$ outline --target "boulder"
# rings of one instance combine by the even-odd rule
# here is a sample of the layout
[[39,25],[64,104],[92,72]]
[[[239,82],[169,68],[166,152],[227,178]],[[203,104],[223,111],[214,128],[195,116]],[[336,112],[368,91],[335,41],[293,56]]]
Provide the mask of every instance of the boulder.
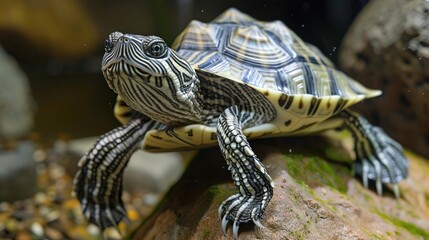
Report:
[[33,125],[33,116],[35,108],[34,102],[32,98],[29,83],[27,77],[13,58],[6,53],[0,45],[0,124],[0,140],[18,138],[26,135]]
[[34,146],[30,141],[19,141],[17,144],[15,149],[0,150],[0,202],[5,201],[14,201],[29,198],[35,193],[36,189],[37,181],[36,164],[33,158]]
[[344,38],[340,51],[338,64],[342,70],[368,87],[380,89],[385,93],[378,99],[370,100],[372,104],[363,104],[358,107],[372,122],[382,127],[394,138],[407,147],[429,158],[429,103],[428,99],[429,91],[429,1],[421,0],[374,0],[369,2],[356,19]]
[[[240,225],[239,239],[377,239],[429,239],[429,202],[424,200],[429,196],[428,180],[429,162],[411,153],[406,153],[410,160],[410,178],[399,185],[402,195],[397,200],[391,190],[385,187],[383,196],[378,196],[373,189],[365,189],[359,181],[351,177],[351,152],[350,138],[341,137],[337,139],[321,137],[307,137],[287,139],[272,139],[253,141],[251,143],[255,151],[262,160],[275,183],[274,195],[261,220],[265,228],[258,228],[252,223]],[[233,239],[231,223],[228,227],[227,236],[223,237],[220,220],[217,211],[219,206],[227,197],[236,192],[225,163],[218,149],[212,148],[200,152],[190,165],[178,184],[168,192],[162,204],[142,225],[131,238],[136,239]]]

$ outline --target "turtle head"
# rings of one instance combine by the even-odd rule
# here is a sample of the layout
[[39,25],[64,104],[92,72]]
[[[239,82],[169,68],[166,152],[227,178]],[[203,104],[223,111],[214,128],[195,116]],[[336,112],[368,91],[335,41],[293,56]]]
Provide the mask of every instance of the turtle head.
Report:
[[[145,36],[129,34],[123,34],[119,32],[115,32],[110,34],[105,43],[105,52],[102,62],[102,72],[110,88],[122,97],[127,104],[134,109],[150,117],[170,114],[172,110],[178,111],[182,111],[181,116],[190,113],[195,113],[197,102],[195,99],[199,91],[199,82],[195,71],[189,63],[167,46],[162,38],[155,36]],[[167,122],[162,119],[155,119],[163,122]]]

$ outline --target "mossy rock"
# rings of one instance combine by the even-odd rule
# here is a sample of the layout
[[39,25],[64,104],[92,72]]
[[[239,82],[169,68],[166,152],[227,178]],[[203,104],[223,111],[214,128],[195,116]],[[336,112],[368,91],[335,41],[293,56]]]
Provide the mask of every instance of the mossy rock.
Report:
[[[349,136],[340,134],[335,137],[329,136],[267,139],[250,142],[255,152],[263,162],[275,182],[274,195],[261,221],[265,228],[260,229],[251,224],[240,224],[239,239],[413,239],[428,239],[429,219],[428,207],[429,189],[423,182],[428,182],[429,162],[407,152],[410,159],[410,180],[415,185],[409,185],[405,182],[399,185],[403,196],[399,199],[395,199],[392,192],[385,188],[384,196],[379,196],[371,189],[366,189],[352,175],[352,154],[347,146],[350,141]],[[162,238],[191,239],[217,239],[223,236],[217,211],[223,200],[236,192],[225,163],[218,149],[212,148],[201,151],[191,163],[181,180],[172,188],[156,211],[133,235],[133,239],[158,239]],[[340,152],[337,157],[330,158],[335,148]],[[226,239],[232,238],[230,227]]]

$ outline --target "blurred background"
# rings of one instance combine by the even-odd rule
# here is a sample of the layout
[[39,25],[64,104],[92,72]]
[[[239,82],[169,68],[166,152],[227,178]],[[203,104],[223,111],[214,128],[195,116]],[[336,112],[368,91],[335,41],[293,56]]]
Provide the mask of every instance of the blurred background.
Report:
[[230,0],[216,1],[170,0],[129,0],[120,2],[111,0],[97,1],[67,0],[62,1],[48,0],[19,0],[15,1],[0,1],[0,46],[17,61],[19,67],[28,78],[32,95],[35,103],[34,107],[35,113],[33,132],[38,134],[42,142],[49,144],[59,136],[75,138],[100,134],[118,125],[112,114],[115,97],[112,91],[107,87],[100,71],[100,63],[103,53],[104,40],[112,31],[117,31],[149,35],[159,35],[170,44],[191,19],[196,19],[206,22],[211,20],[229,7],[234,7],[258,19],[270,21],[280,19],[306,41],[310,42],[319,47],[331,60],[336,61],[336,56],[342,37],[355,16],[367,1],[363,0],[304,0],[282,1],[273,0],[259,1]]

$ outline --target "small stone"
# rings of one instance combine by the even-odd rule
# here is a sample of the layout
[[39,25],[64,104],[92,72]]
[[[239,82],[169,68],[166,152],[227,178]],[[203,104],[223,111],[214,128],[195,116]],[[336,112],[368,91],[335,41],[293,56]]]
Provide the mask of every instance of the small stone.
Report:
[[103,234],[103,238],[107,240],[117,240],[122,239],[122,237],[120,233],[116,229],[111,227],[112,228],[108,228],[104,230]]
[[137,221],[138,220],[140,216],[138,212],[134,209],[132,209],[128,208],[127,213],[127,217],[128,215],[129,220],[133,221]]
[[60,213],[57,211],[53,211],[49,212],[47,215],[46,213],[45,219],[47,222],[51,222],[55,221],[59,219]]
[[61,166],[56,164],[51,164],[53,165],[50,165],[49,173],[51,178],[54,180],[57,180],[61,178],[65,175],[65,171],[64,167]]
[[35,236],[39,237],[43,237],[44,233],[44,232],[43,228],[41,224],[37,222],[34,222],[31,226],[31,231]]
[[36,150],[33,154],[33,159],[37,162],[42,162],[46,160],[46,152],[44,150],[40,149]]
[[128,203],[131,202],[132,197],[131,196],[128,191],[124,191],[122,195],[122,199],[124,203]]
[[0,212],[2,212],[6,211],[10,209],[10,204],[7,202],[0,202]]
[[80,205],[77,199],[76,198],[72,198],[67,200],[63,203],[63,207],[66,209],[74,209],[79,207]]
[[97,226],[93,224],[89,224],[87,228],[88,233],[93,236],[98,236],[100,234],[100,230]]
[[57,240],[64,239],[64,238],[63,234],[59,231],[55,229],[50,227],[46,227],[45,230],[46,237],[51,240]]
[[89,235],[85,227],[81,226],[76,226],[74,227],[73,227],[67,232],[71,239],[88,239],[89,237]]
[[38,204],[39,205],[47,205],[49,201],[48,197],[44,192],[41,192],[37,193],[34,197],[34,203]]
[[8,220],[7,220],[5,225],[5,229],[10,232],[12,233],[16,232],[17,224],[17,220],[16,220],[12,218]]
[[148,193],[143,196],[143,200],[144,204],[151,206],[155,206],[158,202],[159,198],[157,195],[150,193]]
[[17,234],[16,239],[17,240],[31,240],[32,238],[30,234],[26,232],[21,232]]

